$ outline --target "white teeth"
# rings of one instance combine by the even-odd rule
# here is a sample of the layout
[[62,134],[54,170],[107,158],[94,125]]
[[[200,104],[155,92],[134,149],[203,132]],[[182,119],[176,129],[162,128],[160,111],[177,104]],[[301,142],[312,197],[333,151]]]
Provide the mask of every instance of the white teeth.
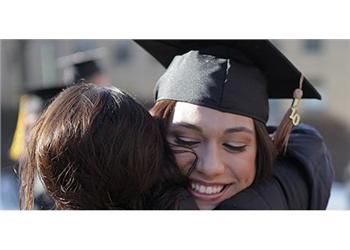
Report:
[[205,186],[197,183],[192,182],[191,184],[192,190],[194,190],[196,192],[206,194],[214,194],[218,193],[222,191],[224,187],[224,185],[209,186]]

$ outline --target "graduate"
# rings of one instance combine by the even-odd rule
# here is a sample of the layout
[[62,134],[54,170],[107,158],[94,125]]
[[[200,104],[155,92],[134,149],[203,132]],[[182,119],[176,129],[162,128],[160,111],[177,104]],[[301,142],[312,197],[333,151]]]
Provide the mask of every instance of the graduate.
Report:
[[[172,146],[178,166],[190,179],[189,190],[200,209],[325,209],[330,195],[331,184],[334,176],[330,155],[321,135],[312,127],[305,125],[299,125],[301,120],[299,113],[302,98],[322,99],[319,93],[293,64],[267,40],[137,40],[136,42],[157,59],[167,70],[157,82],[155,94],[156,103],[150,111],[154,116],[162,118],[168,129],[168,141]],[[267,127],[269,109],[268,98],[291,98],[292,103],[281,123],[277,128]]]

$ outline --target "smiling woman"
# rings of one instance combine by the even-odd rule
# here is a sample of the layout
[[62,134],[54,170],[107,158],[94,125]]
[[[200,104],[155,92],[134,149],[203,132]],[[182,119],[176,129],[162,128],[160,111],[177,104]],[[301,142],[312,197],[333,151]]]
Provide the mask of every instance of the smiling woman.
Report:
[[[164,115],[161,111],[167,109],[174,112],[165,114],[164,119],[168,122],[168,140],[175,154],[176,161],[182,172],[190,177],[191,183],[191,187],[190,191],[197,203],[200,209],[214,209],[217,205],[253,184],[268,178],[271,174],[272,168],[272,163],[276,155],[276,151],[270,139],[265,127],[260,123],[248,117],[217,111],[213,109],[184,102],[176,102],[168,100],[162,100],[157,103],[152,110],[153,115],[160,116]],[[185,147],[188,150],[180,150]]]
[[[328,200],[333,174],[327,149],[323,146],[321,155],[316,147],[323,144],[322,138],[314,132],[315,140],[304,141],[297,150],[309,152],[310,162],[304,163],[303,167],[299,168],[300,157],[292,159],[288,158],[292,153],[288,145],[292,127],[299,120],[298,105],[302,96],[309,98],[320,98],[319,94],[294,66],[268,41],[201,40],[173,41],[162,41],[140,41],[138,42],[168,68],[156,84],[156,103],[150,111],[152,115],[163,119],[168,129],[168,139],[180,168],[191,180],[188,188],[200,209],[214,209],[248,188],[257,186],[267,180],[268,185],[263,187],[263,194],[258,203],[253,202],[258,192],[252,189],[252,195],[244,198],[244,204],[252,204],[251,209],[306,209],[325,209]],[[268,117],[268,98],[290,98],[294,98],[293,104],[278,128],[268,132],[266,124]],[[272,174],[272,165],[280,162],[275,160],[279,153],[278,160],[282,159],[297,166],[291,169],[289,165],[281,170],[277,167]],[[320,162],[320,158],[325,159],[321,165],[325,171],[314,170],[320,166],[314,166],[311,162]],[[311,173],[305,178],[305,172]],[[321,182],[319,186],[313,184]],[[289,177],[285,178],[287,172]],[[225,209],[231,207],[226,205]],[[244,207],[249,209],[249,205]]]
[[[221,202],[234,195],[252,184],[255,177],[255,159],[257,148],[255,132],[253,120],[247,117],[221,112],[208,108],[182,102],[177,102],[171,124],[169,128],[169,141],[171,145],[186,146],[194,151],[196,156],[203,156],[198,159],[196,166],[190,174],[191,186],[191,192],[197,203],[200,209],[213,209]],[[192,153],[180,153],[175,154],[177,163],[183,172],[188,173],[194,160]]]

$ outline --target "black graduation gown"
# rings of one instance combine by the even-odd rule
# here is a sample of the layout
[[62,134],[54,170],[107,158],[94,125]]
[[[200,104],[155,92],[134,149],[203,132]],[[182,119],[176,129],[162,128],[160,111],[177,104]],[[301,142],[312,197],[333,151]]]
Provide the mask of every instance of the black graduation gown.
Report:
[[[300,210],[309,209],[313,210],[326,209],[334,176],[334,172],[330,155],[322,137],[319,132],[310,126],[304,124],[293,128],[289,141],[286,156],[278,158],[274,165],[273,174],[272,178],[244,190],[227,200],[222,202],[216,209],[231,210],[239,209],[258,210],[273,209],[277,210],[292,209]],[[271,133],[275,128],[269,128]]]

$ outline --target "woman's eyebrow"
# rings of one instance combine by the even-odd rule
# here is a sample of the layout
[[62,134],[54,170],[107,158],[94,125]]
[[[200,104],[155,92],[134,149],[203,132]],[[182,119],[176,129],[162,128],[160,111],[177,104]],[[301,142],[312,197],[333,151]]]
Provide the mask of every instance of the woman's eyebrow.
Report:
[[246,127],[242,126],[238,127],[237,127],[226,129],[224,132],[225,134],[230,133],[244,132],[254,135],[254,134],[253,130],[250,129]]
[[176,123],[172,124],[173,129],[174,128],[178,127],[182,127],[193,130],[198,132],[202,132],[202,129],[199,127],[189,123],[183,122],[179,122],[181,123]]

